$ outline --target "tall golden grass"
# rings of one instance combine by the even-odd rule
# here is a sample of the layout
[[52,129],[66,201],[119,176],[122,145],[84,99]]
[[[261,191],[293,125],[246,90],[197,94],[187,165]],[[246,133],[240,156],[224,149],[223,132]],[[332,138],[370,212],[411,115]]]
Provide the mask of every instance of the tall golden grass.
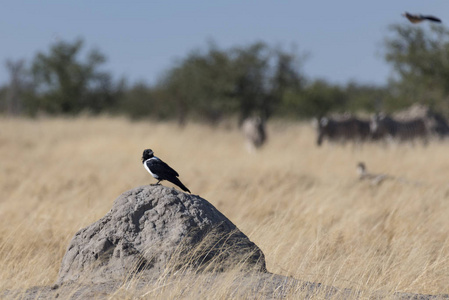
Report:
[[[233,126],[214,128],[193,124],[180,128],[170,123],[132,122],[119,118],[79,118],[71,119],[0,119],[0,290],[25,288],[37,285],[50,285],[55,282],[62,257],[70,240],[75,232],[102,217],[110,208],[114,199],[127,189],[156,182],[142,167],[140,159],[143,148],[150,148],[179,172],[181,181],[194,193],[210,201],[259,246],[265,254],[269,271],[299,279],[368,292],[381,291],[435,294],[449,293],[449,184],[449,143],[435,141],[426,146],[368,144],[361,146],[334,146],[327,144],[320,148],[316,147],[314,130],[309,124],[293,123],[270,123],[268,129],[269,142],[256,154],[246,152],[242,134]],[[376,187],[358,179],[354,168],[359,161],[364,161],[370,171],[387,173],[407,180],[388,180]],[[148,292],[153,297],[177,294],[175,289],[157,288]],[[222,299],[227,291],[214,291]]]

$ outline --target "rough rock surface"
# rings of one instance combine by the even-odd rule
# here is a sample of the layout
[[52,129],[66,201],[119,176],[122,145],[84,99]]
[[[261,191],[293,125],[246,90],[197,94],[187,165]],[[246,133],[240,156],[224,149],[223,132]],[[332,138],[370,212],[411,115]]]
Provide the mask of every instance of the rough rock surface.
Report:
[[132,276],[137,275],[143,278],[153,278],[165,272],[187,268],[198,270],[212,270],[223,271],[237,265],[246,270],[266,271],[264,253],[228,219],[206,200],[198,196],[184,193],[172,188],[157,185],[138,187],[124,193],[115,200],[112,209],[101,219],[76,233],[70,244],[61,264],[57,284],[82,280],[86,282],[105,282],[111,280],[125,280]]

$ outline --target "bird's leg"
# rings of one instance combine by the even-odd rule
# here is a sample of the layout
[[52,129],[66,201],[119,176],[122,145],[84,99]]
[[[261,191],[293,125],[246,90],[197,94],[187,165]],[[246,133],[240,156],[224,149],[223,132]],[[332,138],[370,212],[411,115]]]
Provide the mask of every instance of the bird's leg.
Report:
[[160,181],[162,180],[158,180],[158,183],[157,181],[156,185],[160,185]]

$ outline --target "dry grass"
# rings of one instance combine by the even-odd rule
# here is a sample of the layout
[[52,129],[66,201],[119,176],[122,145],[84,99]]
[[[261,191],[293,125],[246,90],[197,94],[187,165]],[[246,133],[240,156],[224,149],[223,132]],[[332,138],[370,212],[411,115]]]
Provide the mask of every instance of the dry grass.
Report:
[[[449,247],[448,243],[449,213],[449,161],[447,157],[448,142],[435,142],[426,147],[405,145],[385,148],[379,145],[366,145],[361,148],[334,146],[315,147],[315,131],[307,124],[269,124],[269,143],[258,153],[251,155],[246,152],[241,134],[236,129],[210,128],[199,125],[190,125],[182,129],[172,124],[139,122],[132,123],[122,119],[100,118],[79,118],[75,119],[46,119],[37,121],[18,119],[0,119],[0,290],[52,284],[56,278],[60,262],[68,244],[75,232],[102,217],[110,208],[114,199],[124,191],[137,186],[155,182],[140,164],[142,149],[150,147],[181,174],[180,178],[190,190],[208,200],[228,217],[265,252],[268,268],[271,272],[306,280],[371,292],[377,290],[435,294],[449,293]],[[364,161],[372,172],[383,172],[424,183],[419,185],[390,180],[376,187],[357,180],[355,166],[358,161]],[[165,298],[168,292],[176,296],[176,288],[151,291],[151,296]],[[226,298],[226,290],[215,291],[217,298]]]

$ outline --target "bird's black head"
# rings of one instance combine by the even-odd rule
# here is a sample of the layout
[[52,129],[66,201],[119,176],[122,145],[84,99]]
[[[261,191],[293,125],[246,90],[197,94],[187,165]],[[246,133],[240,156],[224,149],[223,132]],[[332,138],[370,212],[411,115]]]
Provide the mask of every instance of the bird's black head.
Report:
[[146,161],[148,159],[152,158],[154,155],[153,151],[150,149],[145,149],[143,152],[142,158],[142,162]]
[[365,166],[364,162],[359,162],[357,165],[357,169],[359,173],[364,173],[366,170],[366,164]]
[[359,162],[357,166],[357,173],[360,179],[363,179],[366,175],[367,173],[365,164],[363,162]]

